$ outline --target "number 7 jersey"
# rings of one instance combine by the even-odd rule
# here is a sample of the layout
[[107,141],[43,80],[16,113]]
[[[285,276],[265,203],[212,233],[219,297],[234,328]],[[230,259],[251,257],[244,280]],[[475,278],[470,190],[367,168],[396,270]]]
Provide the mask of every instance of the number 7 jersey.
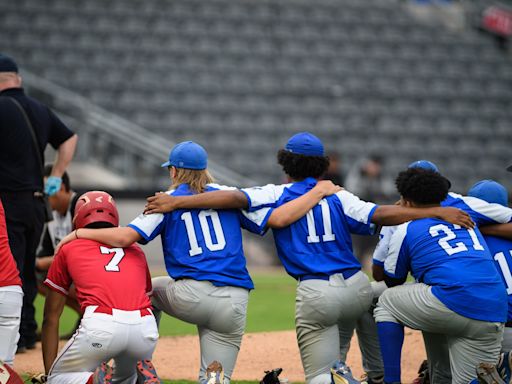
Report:
[[54,291],[67,295],[71,284],[75,284],[78,301],[83,311],[87,306],[99,306],[129,311],[152,307],[147,293],[152,291],[151,278],[145,256],[139,246],[135,244],[125,248],[113,248],[92,240],[78,239],[63,246],[57,254],[50,268],[44,284]]

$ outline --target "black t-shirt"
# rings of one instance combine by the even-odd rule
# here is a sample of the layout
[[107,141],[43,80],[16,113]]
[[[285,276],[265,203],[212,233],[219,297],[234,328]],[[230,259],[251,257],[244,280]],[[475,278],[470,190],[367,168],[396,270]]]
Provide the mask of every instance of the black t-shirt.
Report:
[[16,99],[25,110],[31,122],[39,143],[40,153],[44,157],[44,151],[48,142],[55,150],[74,134],[49,108],[36,100],[25,95],[22,88],[11,88],[0,92],[0,191],[41,191],[43,187],[40,162],[45,159],[39,159],[35,150],[30,130],[20,110],[9,97]]

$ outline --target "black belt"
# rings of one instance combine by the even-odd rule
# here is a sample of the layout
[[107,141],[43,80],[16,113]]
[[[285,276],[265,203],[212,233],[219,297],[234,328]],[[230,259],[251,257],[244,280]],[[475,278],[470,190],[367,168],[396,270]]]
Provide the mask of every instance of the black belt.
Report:
[[[331,275],[323,274],[318,273],[320,274],[307,274],[303,275],[298,278],[298,281],[312,280],[315,279],[328,281]],[[344,279],[347,279],[351,277],[361,270],[357,268],[352,268],[354,269],[343,270],[345,271],[338,272],[336,273],[341,273]]]

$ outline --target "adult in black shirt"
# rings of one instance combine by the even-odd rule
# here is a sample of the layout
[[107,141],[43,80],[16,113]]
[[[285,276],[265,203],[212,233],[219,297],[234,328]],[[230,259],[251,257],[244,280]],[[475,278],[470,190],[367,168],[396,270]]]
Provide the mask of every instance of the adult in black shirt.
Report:
[[17,65],[10,57],[0,54],[0,197],[4,205],[10,246],[23,282],[24,299],[20,329],[20,338],[17,351],[22,352],[26,347],[30,348],[35,345],[37,325],[35,321],[33,302],[37,293],[37,287],[35,273],[35,255],[43,227],[45,215],[44,205],[42,200],[43,182],[40,165],[45,161],[38,156],[30,130],[23,115],[11,98],[15,99],[22,107],[30,120],[36,135],[40,154],[43,156],[45,148],[48,143],[57,151],[50,179],[44,189],[51,194],[58,190],[62,176],[74,154],[77,140],[77,136],[63,124],[57,116],[47,107],[38,101],[25,95],[23,91]]

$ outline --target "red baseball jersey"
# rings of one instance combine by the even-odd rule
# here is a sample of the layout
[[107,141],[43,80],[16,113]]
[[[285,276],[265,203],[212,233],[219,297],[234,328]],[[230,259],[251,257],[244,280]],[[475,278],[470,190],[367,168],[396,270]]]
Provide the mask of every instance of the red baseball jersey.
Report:
[[76,286],[77,299],[83,311],[88,306],[99,306],[124,310],[133,310],[150,308],[151,304],[147,293],[152,291],[151,278],[145,256],[142,250],[135,244],[125,248],[111,247],[95,241],[83,239],[79,239],[64,245],[57,254],[49,270],[45,284],[50,288],[66,296],[72,283]]
[[16,285],[21,286],[21,281],[15,261],[10,249],[8,238],[4,209],[0,200],[0,287]]

